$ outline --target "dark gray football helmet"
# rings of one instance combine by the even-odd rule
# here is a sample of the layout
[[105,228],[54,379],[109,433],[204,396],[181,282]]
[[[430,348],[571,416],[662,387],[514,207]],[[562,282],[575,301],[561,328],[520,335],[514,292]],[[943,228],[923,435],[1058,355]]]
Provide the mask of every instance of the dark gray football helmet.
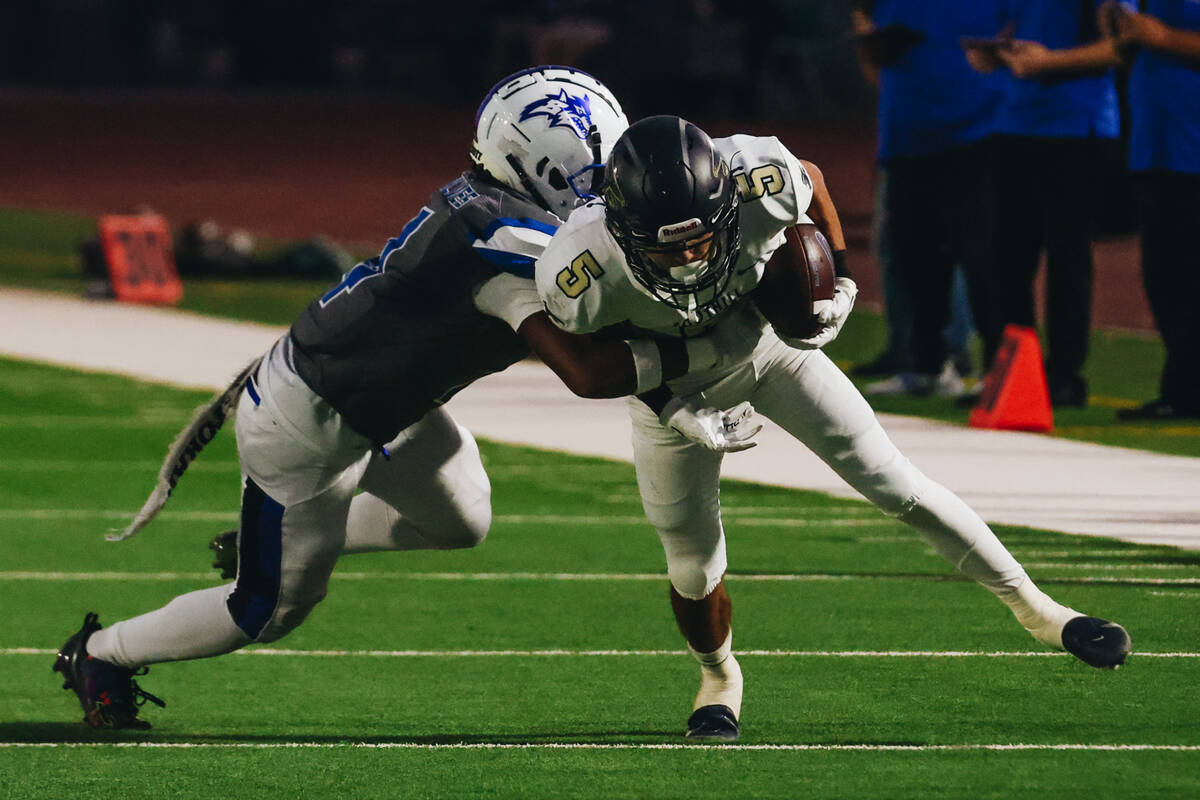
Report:
[[648,117],[630,126],[617,141],[606,165],[604,192],[607,226],[625,254],[635,279],[661,301],[694,317],[717,302],[728,283],[739,247],[739,197],[727,162],[718,154],[711,138],[696,126],[674,115]]

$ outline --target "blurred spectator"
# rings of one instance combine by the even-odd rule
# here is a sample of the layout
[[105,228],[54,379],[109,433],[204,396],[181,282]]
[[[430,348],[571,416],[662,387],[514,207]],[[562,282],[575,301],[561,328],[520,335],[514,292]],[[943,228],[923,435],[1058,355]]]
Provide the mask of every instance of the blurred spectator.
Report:
[[[881,269],[886,333],[885,349],[877,357],[852,369],[850,374],[860,377],[893,376],[871,386],[873,393],[902,392],[914,379],[911,355],[912,302],[902,281],[895,280],[890,262],[891,249],[887,234],[887,167],[880,166],[877,174],[872,222],[873,247]],[[945,332],[948,356],[961,376],[972,372],[968,347],[969,339],[974,330],[962,270],[955,267],[951,294],[950,319]],[[865,35],[875,29],[867,11],[860,7],[853,10],[853,26],[856,34]],[[879,70],[864,58],[860,58],[860,66],[868,83],[878,88]]]
[[1101,38],[1095,23],[1097,0],[1007,0],[1007,24],[996,38],[968,44],[970,64],[986,74],[998,70],[1010,79],[994,141],[996,237],[995,300],[1001,322],[1036,327],[1034,282],[1043,248],[1046,254],[1046,373],[1053,407],[1085,407],[1088,393],[1082,372],[1088,350],[1093,274],[1091,243],[1098,198],[1104,188],[1105,162],[1119,134],[1118,105],[1112,69],[1117,57],[1112,43]]
[[878,159],[887,170],[886,235],[891,247],[890,280],[912,303],[911,351],[912,376],[867,387],[868,393],[956,394],[962,391],[962,380],[949,360],[945,339],[955,264],[961,264],[965,272],[972,310],[988,359],[998,346],[999,332],[991,314],[989,282],[992,272],[988,173],[979,143],[994,132],[995,115],[1003,95],[1002,78],[972,71],[959,44],[961,38],[987,36],[996,31],[1003,16],[999,0],[947,4],[933,0],[882,0],[862,7],[875,27],[858,37],[862,58],[880,72]]
[[1200,3],[1190,0],[1145,0],[1143,14],[1109,3],[1102,8],[1100,17],[1105,33],[1113,37],[1120,52],[1133,58],[1129,82],[1129,104],[1131,119],[1130,169],[1138,175],[1141,187],[1142,268],[1145,290],[1167,353],[1158,397],[1142,406],[1117,412],[1120,420],[1200,419],[1200,317],[1195,310],[1196,297],[1200,296],[1200,251],[1195,242],[1196,217],[1200,207]]

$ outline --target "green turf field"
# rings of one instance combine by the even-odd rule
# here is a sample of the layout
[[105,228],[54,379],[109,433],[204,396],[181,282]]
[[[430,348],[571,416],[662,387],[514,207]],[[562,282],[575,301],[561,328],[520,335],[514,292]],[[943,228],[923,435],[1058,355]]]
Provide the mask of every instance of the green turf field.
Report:
[[180,592],[216,583],[205,546],[211,535],[236,523],[238,469],[228,431],[194,464],[162,516],[131,542],[106,544],[102,534],[128,520],[149,489],[167,443],[203,394],[4,360],[0,364],[0,604],[8,621],[0,634],[0,797],[510,797],[1182,798],[1200,796],[1200,553],[1019,529],[1000,529],[1002,537],[1051,594],[1080,609],[1121,620],[1132,632],[1135,653],[1121,671],[1101,673],[1063,655],[1042,652],[987,592],[960,579],[911,532],[865,505],[801,492],[734,483],[724,485],[737,645],[747,682],[742,741],[732,747],[684,746],[681,734],[698,678],[670,616],[661,550],[641,514],[630,465],[482,443],[494,490],[495,525],[482,547],[463,552],[363,554],[345,558],[334,576],[329,597],[300,629],[279,643],[208,661],[154,666],[142,685],[167,700],[167,709],[146,706],[150,733],[105,733],[83,728],[77,703],[50,671],[54,651],[92,609],[108,622],[157,607]]

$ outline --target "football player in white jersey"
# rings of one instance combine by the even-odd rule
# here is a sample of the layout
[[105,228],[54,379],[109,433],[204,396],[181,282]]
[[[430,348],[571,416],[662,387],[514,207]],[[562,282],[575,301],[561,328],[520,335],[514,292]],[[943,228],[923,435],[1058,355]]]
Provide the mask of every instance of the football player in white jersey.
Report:
[[[822,175],[812,164],[797,159],[776,138],[739,135],[715,140],[677,116],[656,116],[636,122],[620,137],[607,163],[603,196],[575,210],[536,263],[536,284],[550,316],[566,331],[584,333],[621,326],[661,336],[687,337],[707,332],[731,355],[714,368],[692,370],[661,388],[629,400],[637,475],[644,508],[666,551],[674,617],[701,669],[700,687],[686,728],[688,737],[728,741],[738,738],[743,679],[731,646],[731,603],[723,583],[727,558],[718,497],[722,434],[750,423],[742,413],[717,425],[698,425],[688,409],[700,406],[749,410],[748,402],[810,448],[874,505],[917,529],[939,554],[1002,599],[1038,642],[1069,651],[1094,667],[1115,667],[1123,663],[1131,642],[1120,625],[1083,615],[1054,601],[1037,587],[981,518],[958,497],[920,472],[892,444],[862,396],[819,347],[836,336],[853,305],[857,289],[845,269],[843,234]],[[836,250],[837,291],[817,316],[825,326],[811,339],[791,340],[779,336],[754,307],[753,293],[773,252],[785,242],[785,228],[812,220]],[[640,370],[659,375],[652,353],[645,350]]]
[[[306,309],[282,338],[194,419],[172,447],[154,493],[124,535],[131,535],[155,516],[186,467],[236,407],[236,431],[243,486],[235,582],[179,595],[163,607],[103,628],[93,612],[60,649],[54,666],[80,701],[87,723],[97,727],[147,728],[138,707],[146,699],[161,703],[132,680],[148,664],[220,655],[254,642],[273,642],[293,630],[324,597],[334,565],[345,552],[473,547],[486,536],[491,519],[490,488],[474,439],[439,406],[461,388],[536,352],[578,395],[612,398],[646,390],[694,365],[718,363],[719,350],[712,344],[679,341],[595,342],[565,333],[550,322],[533,287],[533,264],[559,223],[589,192],[608,152],[628,123],[611,91],[586,73],[562,67],[537,67],[508,76],[488,93],[477,115],[471,168],[439,188],[376,257],[358,265]],[[656,377],[635,368],[633,348],[662,360]],[[529,286],[525,296],[508,293],[508,280]],[[721,412],[699,412],[720,425]]]

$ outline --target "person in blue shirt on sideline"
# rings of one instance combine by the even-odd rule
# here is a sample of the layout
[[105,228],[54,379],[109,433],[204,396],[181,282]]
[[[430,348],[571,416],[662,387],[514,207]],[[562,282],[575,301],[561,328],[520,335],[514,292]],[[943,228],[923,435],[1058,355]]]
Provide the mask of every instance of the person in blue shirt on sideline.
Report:
[[1200,419],[1200,317],[1193,308],[1200,291],[1200,251],[1195,242],[1195,222],[1200,209],[1200,0],[1145,0],[1140,14],[1111,2],[1104,4],[1100,16],[1101,26],[1123,56],[1133,59],[1129,79],[1130,148],[1129,166],[1140,182],[1142,274],[1147,297],[1166,350],[1159,397],[1137,407],[1118,411],[1118,418],[1129,421],[1188,419]]
[[[947,394],[944,369],[948,353],[944,333],[949,315],[954,265],[963,267],[975,327],[983,342],[985,366],[997,348],[1002,330],[993,312],[991,283],[994,277],[988,161],[980,146],[995,131],[996,115],[1004,95],[1006,79],[1000,75],[983,75],[971,70],[960,44],[964,37],[989,37],[1002,26],[1004,4],[998,0],[954,4],[927,0],[880,0],[859,4],[874,26],[858,38],[865,62],[879,69],[878,160],[888,173],[885,234],[891,246],[890,281],[911,300],[912,322],[910,346],[913,375],[900,389],[911,394]],[[883,385],[866,387],[869,394],[888,393]]]
[[[896,280],[890,263],[891,255],[886,207],[888,177],[886,166],[879,165],[876,172],[874,204],[871,235],[872,247],[880,267],[886,335],[884,349],[871,360],[855,365],[849,372],[853,377],[878,379],[864,387],[866,392],[874,395],[904,393],[913,382],[910,335],[913,323],[912,300],[908,295],[909,287]],[[949,365],[939,376],[933,392],[944,395],[960,394],[966,390],[961,379],[975,372],[969,347],[974,331],[966,284],[961,267],[956,265],[953,277],[948,325],[944,332]],[[879,53],[869,51],[868,45],[877,28],[871,18],[873,3],[868,0],[854,0],[852,14],[860,70],[864,78],[876,91],[879,87]]]
[[1046,331],[1048,343],[1046,369],[1051,401],[1055,407],[1084,407],[1087,402],[1087,386],[1082,373],[1088,349],[1093,273],[1091,242],[1098,196],[1103,192],[1104,165],[1120,133],[1118,103],[1112,67],[1119,63],[1113,43],[1101,37],[1096,20],[1098,1],[1089,0],[1007,0],[1008,23],[993,40],[965,42],[971,64],[982,72],[999,74],[1009,80],[993,146],[997,260],[996,303],[1002,322],[1037,327],[1033,288],[1042,250],[1046,253]]

